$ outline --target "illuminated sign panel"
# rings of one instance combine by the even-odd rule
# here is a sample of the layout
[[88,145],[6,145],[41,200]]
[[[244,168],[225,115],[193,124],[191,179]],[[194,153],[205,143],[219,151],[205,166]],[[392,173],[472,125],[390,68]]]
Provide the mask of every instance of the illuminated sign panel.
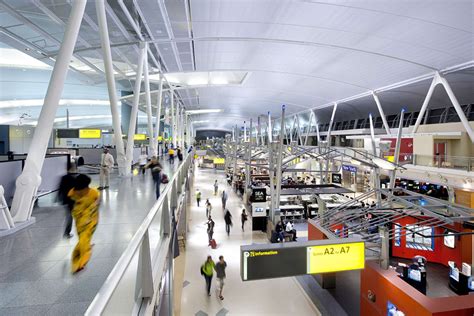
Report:
[[225,158],[214,158],[213,161],[214,164],[224,164],[225,162]]
[[140,141],[146,140],[147,136],[146,138],[146,134],[134,134],[134,140],[140,140],[138,141],[142,140]]
[[363,269],[365,264],[365,248],[363,242],[358,242],[354,243],[348,243],[307,247],[307,273],[310,274],[332,272]]
[[80,129],[79,132],[79,138],[90,139],[96,139],[101,138],[101,130],[99,129]]
[[363,269],[365,264],[365,249],[364,242],[354,239],[347,238],[339,240],[318,240],[305,242],[291,243],[267,244],[257,244],[241,246],[241,279],[245,281],[302,275]]

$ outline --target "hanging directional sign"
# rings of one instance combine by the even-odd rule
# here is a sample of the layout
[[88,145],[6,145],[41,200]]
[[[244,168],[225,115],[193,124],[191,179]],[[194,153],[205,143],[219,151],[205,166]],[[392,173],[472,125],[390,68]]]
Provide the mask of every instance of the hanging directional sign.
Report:
[[303,242],[282,243],[274,244],[257,244],[241,246],[241,277],[243,281],[294,276],[298,275],[345,271],[350,270],[363,269],[365,264],[365,244],[358,239],[349,239],[331,240],[323,240]]

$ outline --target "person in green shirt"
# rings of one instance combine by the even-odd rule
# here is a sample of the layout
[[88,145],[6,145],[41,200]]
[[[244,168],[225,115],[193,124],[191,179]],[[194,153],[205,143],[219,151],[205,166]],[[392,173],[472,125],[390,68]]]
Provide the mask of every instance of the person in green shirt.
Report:
[[208,296],[211,296],[210,292],[212,279],[213,275],[213,271],[215,267],[215,264],[211,256],[208,256],[207,259],[201,267],[201,273],[204,277],[206,282],[206,287]]

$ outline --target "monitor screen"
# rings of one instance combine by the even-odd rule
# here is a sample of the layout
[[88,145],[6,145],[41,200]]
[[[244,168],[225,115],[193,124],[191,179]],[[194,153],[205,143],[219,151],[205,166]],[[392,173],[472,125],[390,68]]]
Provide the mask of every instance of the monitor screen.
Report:
[[448,232],[448,235],[446,236],[444,236],[444,245],[449,248],[455,248],[455,236],[452,232]]
[[409,268],[408,277],[411,279],[415,281],[421,282],[421,272],[420,270],[410,269]]
[[387,301],[387,316],[405,316],[405,313],[404,313],[397,308],[394,304],[389,301]]
[[459,282],[459,269],[455,268],[451,268],[450,271],[450,277],[454,279],[454,280]]
[[474,277],[471,276],[468,280],[468,288],[472,291],[474,291]]

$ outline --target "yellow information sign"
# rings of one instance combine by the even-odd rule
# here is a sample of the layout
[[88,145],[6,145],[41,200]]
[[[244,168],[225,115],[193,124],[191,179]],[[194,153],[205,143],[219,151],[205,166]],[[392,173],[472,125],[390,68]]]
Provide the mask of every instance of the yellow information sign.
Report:
[[313,246],[307,247],[307,273],[312,274],[330,272],[344,271],[349,270],[364,269],[365,261],[365,248],[363,242],[355,242],[353,243],[347,243]]
[[225,162],[225,158],[214,158],[213,161],[214,164],[224,164]]
[[101,130],[99,129],[79,129],[79,138],[90,139],[96,139],[101,138]]
[[141,141],[146,140],[146,134],[134,134],[134,140],[138,140]]

